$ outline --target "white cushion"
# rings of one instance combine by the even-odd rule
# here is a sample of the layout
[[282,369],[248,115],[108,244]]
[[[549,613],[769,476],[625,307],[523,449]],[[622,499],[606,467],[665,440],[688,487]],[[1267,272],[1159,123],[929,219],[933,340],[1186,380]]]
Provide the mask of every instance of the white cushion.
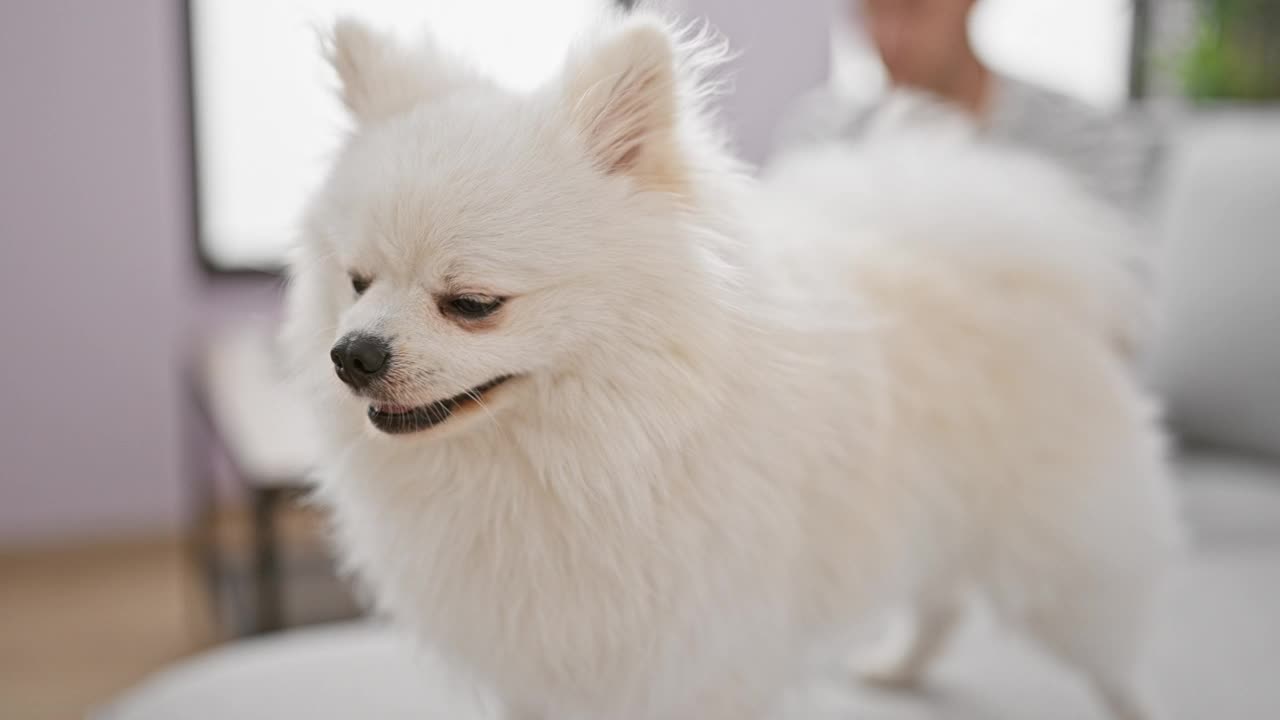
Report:
[[[466,691],[441,683],[440,669],[427,660],[417,660],[389,630],[368,624],[302,631],[228,647],[188,661],[148,681],[97,716],[100,720],[274,720],[289,718],[347,720],[351,718],[479,720],[490,717]],[[1173,720],[1280,717],[1280,685],[1272,676],[1280,661],[1280,548],[1203,555],[1183,569],[1172,584],[1155,648],[1157,689]],[[1106,720],[1076,676],[1063,671],[1004,627],[995,628],[979,614],[964,630],[943,658],[923,696],[901,696],[858,690],[843,674],[826,678],[806,698],[796,701],[793,717],[809,720],[1024,720]]]
[[1218,444],[1280,454],[1280,111],[1258,111],[1221,114],[1192,121],[1175,139],[1176,152],[1170,160],[1160,231],[1163,263],[1160,282],[1166,323],[1156,344],[1153,367],[1157,383],[1169,401],[1173,421],[1187,435]]
[[[1280,663],[1280,487],[1280,465],[1267,465],[1229,456],[1195,456],[1179,464],[1187,483],[1186,501],[1197,549],[1175,576],[1165,595],[1153,649],[1156,687],[1173,720],[1280,718],[1280,685],[1273,676]],[[100,720],[277,720],[420,719],[478,720],[489,717],[479,695],[451,682],[437,661],[415,655],[390,630],[373,624],[355,624],[293,632],[266,639],[237,643],[184,662],[146,682],[100,714]],[[789,718],[808,720],[1105,720],[1077,677],[1060,669],[1006,627],[996,627],[980,614],[969,622],[942,660],[923,696],[898,696],[857,689],[844,674],[834,672],[794,701]]]
[[353,623],[295,631],[231,644],[180,663],[160,673],[92,717],[106,720],[283,720],[295,718],[311,720],[366,718],[384,720],[466,716],[423,714],[424,708],[432,707],[431,668],[421,666],[413,653],[388,630],[372,623]]

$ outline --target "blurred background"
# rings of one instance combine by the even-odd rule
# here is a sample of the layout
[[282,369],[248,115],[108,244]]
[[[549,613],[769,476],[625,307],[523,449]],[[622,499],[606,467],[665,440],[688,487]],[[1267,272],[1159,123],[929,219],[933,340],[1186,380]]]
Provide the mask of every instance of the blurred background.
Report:
[[[0,319],[5,351],[0,381],[0,718],[77,718],[175,660],[247,637],[356,617],[360,606],[332,569],[320,518],[301,501],[310,440],[305,416],[282,386],[272,338],[295,219],[346,128],[318,36],[336,14],[360,16],[410,39],[424,27],[515,91],[533,88],[554,71],[572,37],[615,0],[116,0],[1,0],[0,17]],[[1056,96],[1150,151],[1149,194],[1138,211],[1148,232],[1165,321],[1145,372],[1165,399],[1179,435],[1196,540],[1248,563],[1232,613],[1256,612],[1275,628],[1280,597],[1280,268],[1280,3],[1273,0],[980,0],[968,22],[974,50],[986,68]],[[684,0],[670,5],[687,18],[707,18],[741,53],[729,69],[734,91],[720,103],[735,145],[751,163],[763,166],[813,110],[873,105],[892,82],[858,2]],[[1280,717],[1280,702],[1259,713],[1213,717]]]

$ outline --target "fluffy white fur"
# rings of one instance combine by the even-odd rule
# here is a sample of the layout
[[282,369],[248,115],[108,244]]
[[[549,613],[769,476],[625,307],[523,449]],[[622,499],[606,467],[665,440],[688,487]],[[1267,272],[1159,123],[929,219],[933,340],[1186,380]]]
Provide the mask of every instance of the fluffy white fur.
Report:
[[[682,41],[657,20],[641,17],[606,24],[569,61],[561,77],[530,96],[505,93],[435,52],[407,53],[355,23],[337,27],[332,55],[357,127],[311,207],[290,293],[286,337],[326,435],[319,491],[336,512],[342,549],[380,604],[458,667],[488,684],[513,718],[553,720],[746,720],[771,716],[783,689],[848,651],[852,631],[885,607],[912,606],[921,622],[915,643],[877,673],[881,680],[910,683],[941,646],[963,593],[973,589],[1085,677],[1118,718],[1151,718],[1138,678],[1146,607],[1176,533],[1155,413],[1125,365],[1137,295],[1118,257],[1124,226],[1046,167],[965,143],[905,135],[859,151],[831,148],[792,158],[763,182],[740,175],[704,116],[697,75],[716,48]],[[441,425],[415,435],[384,436],[365,419],[371,401],[424,405],[508,373],[518,376]],[[328,348],[351,330],[391,339],[395,369],[386,385],[359,398],[335,379]],[[461,291],[511,298],[484,327],[467,327],[440,313],[439,299]],[[358,298],[347,274],[373,280]]]

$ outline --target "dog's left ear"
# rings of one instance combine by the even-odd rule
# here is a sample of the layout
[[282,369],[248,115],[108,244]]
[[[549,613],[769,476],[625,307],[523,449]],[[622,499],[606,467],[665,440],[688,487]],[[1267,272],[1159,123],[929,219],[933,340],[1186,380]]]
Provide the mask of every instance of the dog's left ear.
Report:
[[411,51],[402,47],[390,36],[377,32],[360,22],[352,19],[341,19],[334,25],[328,49],[329,61],[337,72],[341,85],[340,96],[356,121],[362,124],[372,123],[406,111],[424,101],[439,97],[466,85],[481,82],[433,47],[427,46]]
[[605,42],[571,61],[568,66],[563,100],[569,109],[572,121],[585,141],[598,167],[605,173],[630,176],[643,186],[652,189],[675,191],[680,187],[682,172],[676,139],[679,105],[679,94],[675,52],[669,32],[656,21],[634,21]]

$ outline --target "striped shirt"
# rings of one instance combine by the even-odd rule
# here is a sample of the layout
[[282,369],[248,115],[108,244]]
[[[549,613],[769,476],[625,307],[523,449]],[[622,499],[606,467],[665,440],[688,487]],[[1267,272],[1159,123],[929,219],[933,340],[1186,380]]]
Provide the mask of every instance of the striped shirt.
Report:
[[[1098,198],[1135,215],[1145,215],[1153,194],[1159,156],[1159,143],[1153,127],[1138,111],[1107,113],[1070,98],[1014,79],[998,77],[993,94],[991,108],[980,131],[984,140],[1042,154],[1069,170]],[[877,106],[839,100],[831,91],[819,90],[802,99],[779,128],[779,149],[840,139],[855,140],[865,132]]]

